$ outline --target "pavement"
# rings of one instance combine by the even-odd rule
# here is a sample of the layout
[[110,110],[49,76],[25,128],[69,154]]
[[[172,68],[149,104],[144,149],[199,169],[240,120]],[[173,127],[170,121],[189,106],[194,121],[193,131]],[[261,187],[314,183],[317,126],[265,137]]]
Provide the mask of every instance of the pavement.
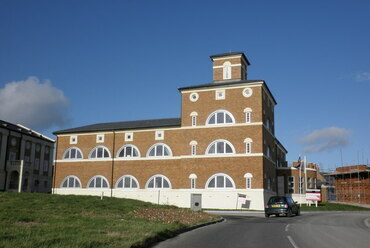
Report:
[[334,203],[346,205],[357,206],[365,208],[369,208],[370,210],[370,204],[357,203],[349,202],[343,202],[333,201],[329,201],[330,203]]

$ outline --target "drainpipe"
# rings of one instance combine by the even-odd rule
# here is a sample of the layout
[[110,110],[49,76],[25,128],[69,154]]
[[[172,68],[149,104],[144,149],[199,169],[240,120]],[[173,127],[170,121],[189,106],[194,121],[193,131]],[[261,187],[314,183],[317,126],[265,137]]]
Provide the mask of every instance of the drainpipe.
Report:
[[116,136],[115,138],[116,134],[114,130],[113,132],[113,149],[112,156],[111,177],[111,198],[113,195],[113,188],[114,170],[115,154],[115,140]]
[[56,175],[56,171],[57,161],[56,163],[58,156],[57,158],[58,146],[58,136],[57,136],[55,148],[55,151],[53,161],[55,162],[53,168],[53,176],[52,174],[53,179],[52,194],[55,194],[55,189]]

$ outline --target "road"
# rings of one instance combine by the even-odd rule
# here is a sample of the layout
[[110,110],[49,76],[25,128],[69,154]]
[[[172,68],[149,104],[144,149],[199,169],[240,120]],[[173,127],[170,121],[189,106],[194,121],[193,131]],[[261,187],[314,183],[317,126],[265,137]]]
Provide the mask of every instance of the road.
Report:
[[290,248],[306,248],[310,247],[324,248],[328,247],[343,248],[370,248],[370,228],[365,225],[365,220],[370,218],[370,212],[303,212],[301,216],[288,218],[289,217],[275,217],[265,218],[263,213],[257,213],[239,214],[223,216],[226,220],[220,223],[207,226],[188,232],[179,235],[173,238],[155,245],[156,248],[190,248],[202,248],[206,247],[219,248],[257,247]]

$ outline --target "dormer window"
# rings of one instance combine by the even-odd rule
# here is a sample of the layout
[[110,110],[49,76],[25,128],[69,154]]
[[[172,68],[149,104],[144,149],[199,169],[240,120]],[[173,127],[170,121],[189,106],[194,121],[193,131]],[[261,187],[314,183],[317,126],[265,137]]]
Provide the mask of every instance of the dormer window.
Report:
[[223,65],[223,78],[224,80],[228,80],[232,78],[231,65],[231,63],[227,61],[227,63],[226,61]]

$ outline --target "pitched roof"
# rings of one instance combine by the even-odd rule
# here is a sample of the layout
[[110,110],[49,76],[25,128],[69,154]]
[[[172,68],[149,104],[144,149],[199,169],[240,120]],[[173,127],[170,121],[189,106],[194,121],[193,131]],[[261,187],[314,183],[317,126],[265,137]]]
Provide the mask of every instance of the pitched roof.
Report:
[[43,140],[44,140],[55,143],[55,140],[54,140],[35,131],[31,129],[20,124],[15,124],[2,120],[0,120],[0,128],[2,128],[7,129],[7,130],[16,132],[36,138]]
[[228,52],[230,53],[225,53],[213,55],[210,56],[210,57],[213,61],[213,58],[221,57],[232,56],[237,55],[241,55],[247,63],[247,65],[250,65],[250,63],[243,52]]
[[171,118],[167,119],[154,119],[148,120],[130,121],[120,122],[100,123],[68,129],[53,132],[54,135],[63,134],[74,133],[89,132],[112,131],[123,130],[138,129],[147,128],[170,127],[177,127],[181,125],[181,118]]

